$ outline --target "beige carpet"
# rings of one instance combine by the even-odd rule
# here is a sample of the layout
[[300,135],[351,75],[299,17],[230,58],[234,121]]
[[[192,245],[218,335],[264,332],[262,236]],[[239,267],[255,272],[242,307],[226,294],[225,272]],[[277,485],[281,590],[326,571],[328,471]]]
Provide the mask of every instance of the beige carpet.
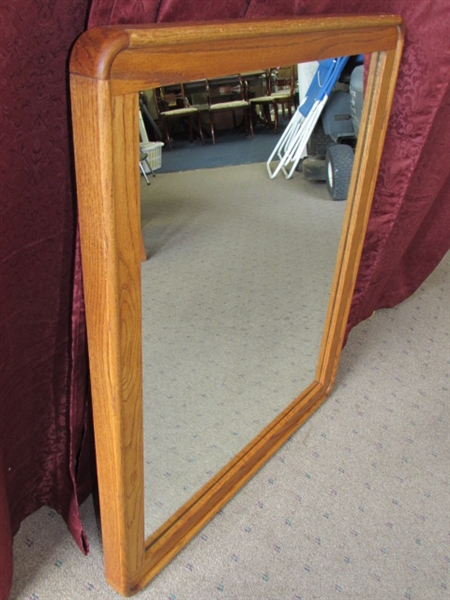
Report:
[[[334,599],[357,600],[445,600],[450,596],[449,508],[450,422],[449,401],[450,255],[414,295],[394,309],[378,312],[352,332],[342,356],[337,383],[328,401],[201,533],[137,598],[152,600],[323,600]],[[77,548],[60,517],[45,507],[23,522],[15,541],[15,576],[12,600],[111,599],[119,598],[104,582],[99,532],[91,498],[82,506],[82,515],[92,552],[85,558]]]

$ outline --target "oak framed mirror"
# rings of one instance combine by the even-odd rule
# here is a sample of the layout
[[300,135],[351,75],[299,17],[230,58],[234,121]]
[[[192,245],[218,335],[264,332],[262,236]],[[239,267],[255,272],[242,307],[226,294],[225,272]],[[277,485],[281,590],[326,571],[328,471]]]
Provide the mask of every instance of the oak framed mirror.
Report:
[[[374,16],[310,18],[136,26],[115,26],[91,29],[77,40],[71,58],[71,91],[76,170],[96,449],[103,548],[107,582],[123,595],[132,595],[146,585],[250,478],[327,398],[335,377],[356,278],[402,50],[403,34],[401,19],[396,16]],[[147,538],[145,533],[141,273],[142,247],[140,203],[138,99],[139,91],[191,80],[199,80],[265,68],[269,65],[283,65],[356,54],[372,55],[364,94],[364,105],[352,176],[326,314],[321,325],[323,334],[314,377],[294,398],[286,398],[282,410],[244,446]]]

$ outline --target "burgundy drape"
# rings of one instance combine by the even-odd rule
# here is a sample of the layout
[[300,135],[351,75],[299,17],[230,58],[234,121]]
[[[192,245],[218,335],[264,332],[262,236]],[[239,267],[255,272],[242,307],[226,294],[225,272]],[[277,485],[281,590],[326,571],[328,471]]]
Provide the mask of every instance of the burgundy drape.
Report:
[[[0,317],[1,353],[0,472],[0,598],[7,599],[11,576],[11,539],[23,518],[44,504],[62,513],[80,547],[87,548],[78,513],[78,503],[90,490],[92,472],[88,396],[87,358],[73,182],[67,76],[68,55],[74,40],[84,29],[90,0],[17,0],[0,6],[2,41],[0,45],[1,82],[0,171],[1,207],[0,265],[3,299]],[[349,322],[349,329],[380,307],[392,306],[411,294],[430,273],[449,247],[450,137],[450,25],[446,0],[291,0],[92,0],[88,25],[128,23],[321,14],[400,13],[406,24],[406,43],[367,236]]]
[[88,0],[20,0],[13,2],[2,2],[0,9],[0,158],[0,266],[1,288],[0,338],[1,342],[0,373],[0,598],[8,598],[12,569],[12,538],[22,519],[43,505],[52,507],[65,517],[78,544],[86,549],[86,543],[78,513],[78,504],[90,490],[92,448],[85,444],[92,429],[89,425],[85,328],[81,286],[73,283],[80,280],[80,269],[76,261],[76,220],[72,157],[68,116],[68,56],[74,40],[86,27]]

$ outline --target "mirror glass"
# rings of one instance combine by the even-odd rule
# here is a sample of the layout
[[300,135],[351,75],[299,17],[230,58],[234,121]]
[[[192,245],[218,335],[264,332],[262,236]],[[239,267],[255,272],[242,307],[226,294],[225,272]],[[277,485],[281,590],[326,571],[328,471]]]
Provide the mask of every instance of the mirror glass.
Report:
[[[204,141],[203,146],[197,121],[193,125],[193,142],[189,143],[189,128],[183,116],[168,123],[169,142],[154,150],[161,155],[163,169],[156,158],[154,176],[148,172],[149,186],[141,176],[141,221],[147,261],[142,264],[145,532],[148,537],[237,454],[314,380],[330,293],[346,202],[333,200],[325,182],[325,149],[309,148],[308,162],[288,180],[281,173],[271,181],[265,163],[289,119],[287,107],[278,106],[278,131],[274,135],[274,107],[252,106],[253,139],[241,111],[215,116],[215,141],[213,145],[208,113],[201,115],[200,126]],[[340,127],[325,142],[355,146],[357,136],[348,134],[350,115],[342,108],[332,116]],[[146,92],[146,104],[158,127],[163,123],[152,99],[163,94],[167,104],[178,97],[168,89]],[[295,67],[294,111],[305,83],[315,67]],[[276,85],[273,68],[254,78],[251,95],[263,94],[269,76]],[[349,80],[344,77],[336,92],[350,97]],[[314,136],[324,138],[320,123]]]

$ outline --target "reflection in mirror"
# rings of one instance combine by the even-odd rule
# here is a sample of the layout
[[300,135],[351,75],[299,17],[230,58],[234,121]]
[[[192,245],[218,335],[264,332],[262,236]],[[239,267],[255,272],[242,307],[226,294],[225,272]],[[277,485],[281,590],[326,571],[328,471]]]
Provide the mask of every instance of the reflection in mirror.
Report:
[[149,187],[141,176],[141,220],[147,259],[142,265],[145,529],[149,536],[237,454],[313,381],[321,344],[346,202],[334,202],[329,184],[325,185],[327,146],[337,141],[352,154],[355,143],[350,116],[349,78],[344,73],[312,137],[303,174],[299,169],[289,181],[281,176],[270,182],[262,156],[268,157],[298,103],[297,70],[302,80],[316,68],[296,66],[283,69],[269,69],[208,82],[208,91],[219,90],[229,104],[242,88],[255,100],[248,109],[240,107],[214,114],[212,127],[210,114],[191,111],[194,106],[207,106],[208,97],[201,97],[202,82],[179,84],[144,93],[149,116],[145,119],[150,137],[160,135],[166,143],[160,159],[161,148],[149,145],[159,156],[151,155],[156,176],[151,178]]

